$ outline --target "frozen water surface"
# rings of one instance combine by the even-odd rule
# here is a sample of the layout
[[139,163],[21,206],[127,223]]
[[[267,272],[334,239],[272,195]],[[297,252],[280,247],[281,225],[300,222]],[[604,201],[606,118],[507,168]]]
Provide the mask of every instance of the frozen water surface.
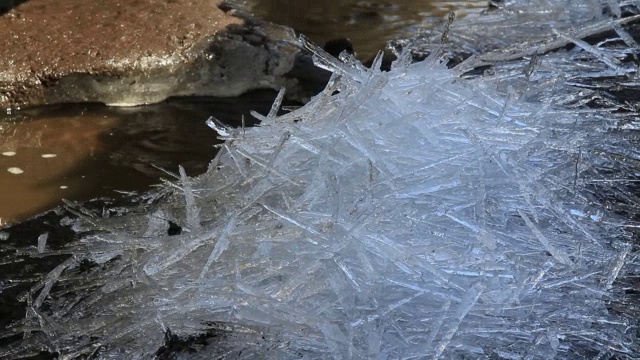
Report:
[[[638,203],[637,102],[612,95],[614,89],[637,89],[636,2],[506,1],[500,9],[452,25],[445,46],[425,35],[395,44],[405,47],[389,73],[379,71],[380,57],[370,71],[346,55],[340,62],[301,38],[315,54],[316,64],[335,73],[326,89],[305,106],[278,117],[279,99],[269,114],[254,114],[263,123],[255,128],[231,128],[213,118],[207,123],[226,140],[205,174],[191,179],[180,169],[147,214],[100,219],[83,213],[75,229],[97,229],[61,251],[71,254],[23,296],[27,306],[25,319],[9,326],[4,335],[21,334],[22,339],[0,350],[0,357],[16,357],[47,350],[71,358],[151,358],[183,346],[175,358],[267,358],[404,359],[443,358],[529,359],[636,358],[640,355],[638,339]],[[447,58],[453,46],[466,46],[460,38],[504,33],[498,40],[481,40],[470,58],[448,69]],[[52,234],[39,237],[33,256],[47,255]],[[409,61],[419,48],[430,54],[422,63]],[[97,265],[79,275],[81,262]],[[607,34],[592,42],[589,36]]]

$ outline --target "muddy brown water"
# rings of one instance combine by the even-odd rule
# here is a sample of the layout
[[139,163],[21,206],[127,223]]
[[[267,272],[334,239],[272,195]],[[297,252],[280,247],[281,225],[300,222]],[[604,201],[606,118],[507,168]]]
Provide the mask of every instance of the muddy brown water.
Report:
[[326,41],[338,38],[347,38],[351,40],[359,59],[365,61],[373,57],[378,51],[383,49],[388,41],[408,36],[418,30],[418,24],[421,28],[439,25],[450,11],[455,11],[458,18],[485,10],[488,2],[483,0],[449,1],[427,0],[306,0],[289,1],[285,0],[229,0],[233,2],[242,4],[258,17],[272,22],[289,26],[299,34],[303,34],[322,46]]
[[[0,114],[0,228],[10,223],[23,220],[61,204],[63,199],[82,201],[98,197],[117,197],[122,192],[140,192],[159,182],[160,177],[169,177],[158,168],[176,172],[179,164],[185,167],[189,175],[197,175],[205,171],[208,164],[215,154],[216,134],[204,124],[209,115],[239,125],[242,114],[250,121],[249,109],[267,113],[276,94],[263,90],[232,99],[198,98],[172,99],[160,104],[131,108],[111,108],[98,104],[69,104],[20,110],[9,114]],[[233,0],[244,4],[253,13],[263,19],[289,26],[320,44],[328,40],[345,37],[351,39],[360,59],[365,60],[384,47],[387,40],[402,37],[415,30],[418,24],[439,23],[445,14],[454,9],[459,15],[481,11],[486,5],[486,1],[471,0],[463,1],[398,0],[392,1],[306,0],[291,1],[281,0]]]
[[258,91],[236,98],[175,98],[159,104],[130,108],[115,108],[97,104],[68,104],[27,109],[10,115],[0,115],[0,218],[3,225],[24,219],[61,204],[63,199],[82,201],[98,197],[113,197],[127,192],[148,190],[162,178],[171,178],[161,168],[177,174],[179,164],[184,166],[188,175],[194,176],[204,172],[216,152],[217,134],[204,123],[210,115],[235,126],[240,126],[243,115],[251,125],[250,109],[267,114],[276,95],[273,91]]

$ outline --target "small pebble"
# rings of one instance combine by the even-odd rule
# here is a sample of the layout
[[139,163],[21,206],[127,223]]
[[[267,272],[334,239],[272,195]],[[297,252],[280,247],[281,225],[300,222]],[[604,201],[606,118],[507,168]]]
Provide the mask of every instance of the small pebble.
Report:
[[63,185],[59,187],[61,188],[59,189],[66,189],[69,187],[65,185]]
[[2,152],[2,155],[7,156],[15,156],[16,154],[16,152],[12,151],[5,151],[7,152]]
[[42,154],[41,157],[44,158],[53,158],[57,156],[57,154]]
[[21,174],[25,172],[21,169],[17,167],[11,167],[7,169],[8,172],[14,174]]

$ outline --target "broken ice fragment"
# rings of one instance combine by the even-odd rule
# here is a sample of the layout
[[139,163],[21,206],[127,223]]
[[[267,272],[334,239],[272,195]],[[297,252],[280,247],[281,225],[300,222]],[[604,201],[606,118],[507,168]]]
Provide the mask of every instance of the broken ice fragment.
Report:
[[38,236],[37,243],[37,249],[38,253],[43,253],[45,249],[46,244],[48,237],[48,232],[46,233],[44,233]]
[[222,136],[230,136],[233,130],[233,129],[214,117],[210,117],[206,122],[206,123],[209,127],[217,132]]
[[228,221],[222,231],[219,235],[214,247],[204,267],[201,272],[200,276],[201,280],[206,274],[211,264],[219,258],[223,251],[225,251],[229,245],[228,237],[235,226],[237,221],[237,216],[232,216]]
[[200,223],[199,214],[200,210],[198,206],[195,201],[195,197],[192,186],[191,181],[186,175],[186,173],[183,167],[179,165],[179,170],[182,188],[185,200],[186,208],[186,221],[189,226],[194,230],[200,228]]
[[571,266],[575,265],[573,262],[565,252],[553,246],[547,238],[539,229],[521,209],[517,209],[518,212],[527,225],[531,230],[535,236],[549,253],[557,260],[562,264]]

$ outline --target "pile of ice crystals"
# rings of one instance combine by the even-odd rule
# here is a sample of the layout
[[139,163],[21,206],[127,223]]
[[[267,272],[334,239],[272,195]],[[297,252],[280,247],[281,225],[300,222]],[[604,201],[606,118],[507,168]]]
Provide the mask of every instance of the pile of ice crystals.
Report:
[[[638,243],[633,234],[638,198],[631,185],[638,180],[637,118],[633,104],[621,102],[588,106],[605,92],[575,86],[575,74],[590,73],[590,79],[621,76],[638,85],[635,63],[623,61],[639,49],[619,20],[602,12],[599,18],[589,17],[576,31],[592,23],[614,32],[603,44],[589,45],[567,29],[563,39],[574,45],[536,54],[541,45],[519,47],[520,55],[491,59],[491,71],[469,76],[479,60],[476,56],[450,69],[437,45],[425,61],[411,64],[409,51],[404,51],[388,73],[379,71],[379,58],[370,71],[346,55],[337,61],[309,43],[318,65],[334,73],[325,91],[300,108],[278,117],[279,99],[257,128],[232,129],[211,118],[208,123],[226,140],[208,172],[194,179],[181,174],[163,202],[149,215],[102,220],[99,231],[68,247],[72,255],[30,291],[25,322],[11,327],[25,338],[0,353],[9,357],[44,349],[71,357],[125,358],[152,358],[163,344],[181,342],[193,350],[172,355],[187,358],[334,358],[338,359],[489,358],[521,359],[637,357],[640,353],[638,341]],[[79,279],[74,270],[84,260],[101,265]],[[182,226],[182,234],[166,235],[170,221]]]

